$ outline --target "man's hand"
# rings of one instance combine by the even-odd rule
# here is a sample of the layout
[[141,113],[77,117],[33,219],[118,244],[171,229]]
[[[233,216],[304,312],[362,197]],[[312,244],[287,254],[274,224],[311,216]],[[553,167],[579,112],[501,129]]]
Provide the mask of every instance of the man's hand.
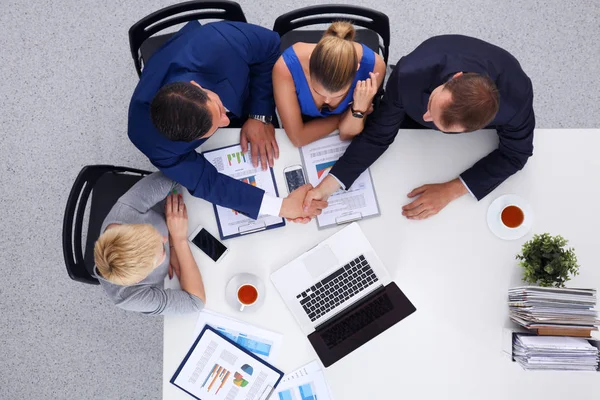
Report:
[[240,135],[240,142],[242,149],[245,154],[248,150],[248,144],[250,142],[252,162],[254,167],[258,167],[258,159],[260,154],[260,161],[262,165],[262,169],[265,170],[269,167],[273,167],[274,163],[274,159],[278,159],[279,155],[279,150],[275,136],[275,130],[273,124],[266,124],[260,121],[251,118],[246,121],[242,127]]
[[308,208],[304,208],[304,200],[309,190],[313,188],[311,184],[306,184],[292,192],[288,197],[283,200],[280,216],[298,223],[305,223],[309,222],[311,218],[321,214],[322,210],[327,207],[328,203],[323,200],[314,200]]
[[428,184],[415,189],[408,194],[409,199],[417,197],[414,201],[402,207],[403,211],[402,214],[409,219],[418,220],[425,219],[436,214],[448,204],[452,201],[468,192],[467,189],[459,178],[449,182],[438,184]]
[[304,211],[308,211],[312,205],[313,201],[318,200],[326,200],[335,192],[340,188],[340,186],[337,180],[328,174],[319,185],[315,188],[308,191],[304,200]]
[[187,240],[188,221],[187,210],[181,194],[171,194],[166,198],[165,208],[166,220],[169,233],[174,245],[178,242],[186,242]]

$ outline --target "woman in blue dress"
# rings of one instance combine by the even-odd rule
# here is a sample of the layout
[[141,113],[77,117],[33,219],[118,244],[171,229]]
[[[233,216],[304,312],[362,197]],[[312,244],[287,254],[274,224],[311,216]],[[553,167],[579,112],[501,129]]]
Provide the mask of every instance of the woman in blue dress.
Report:
[[343,140],[348,140],[362,132],[366,117],[372,110],[373,99],[385,74],[385,64],[382,57],[364,45],[354,41],[355,29],[349,22],[335,22],[328,28],[318,44],[297,43],[285,50],[275,65],[273,71],[273,84],[276,106],[284,128],[289,138],[295,146],[300,147],[323,137],[338,129]]

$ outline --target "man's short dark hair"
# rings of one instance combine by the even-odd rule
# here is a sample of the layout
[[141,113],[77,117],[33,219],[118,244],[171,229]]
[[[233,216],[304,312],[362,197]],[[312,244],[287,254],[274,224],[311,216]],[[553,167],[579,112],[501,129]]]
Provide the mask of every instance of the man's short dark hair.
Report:
[[191,83],[185,82],[175,82],[163,86],[153,98],[150,109],[151,119],[155,127],[160,132],[170,140],[175,141],[191,142],[205,135],[212,128],[213,122],[213,117],[207,106],[208,96],[205,91]]
[[467,132],[478,130],[483,128],[490,124],[496,115],[499,109],[499,93],[495,84],[489,77],[473,73],[463,73],[465,74],[452,79],[444,86],[444,90],[450,90],[452,97],[452,102],[442,111],[441,118],[442,124],[447,127],[458,125],[464,127]]

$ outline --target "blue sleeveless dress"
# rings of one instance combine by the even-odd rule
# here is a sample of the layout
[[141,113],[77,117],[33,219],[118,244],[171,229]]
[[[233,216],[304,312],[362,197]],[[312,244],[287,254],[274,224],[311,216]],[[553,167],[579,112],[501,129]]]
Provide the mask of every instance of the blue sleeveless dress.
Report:
[[312,94],[300,62],[292,46],[282,53],[283,58],[292,76],[295,86],[297,96],[302,114],[311,117],[324,117],[343,113],[348,107],[350,102],[352,102],[354,90],[356,85],[359,80],[365,80],[369,78],[369,72],[373,72],[375,64],[375,52],[363,44],[361,44],[363,48],[363,55],[360,61],[360,65],[353,82],[347,95],[339,105],[333,111],[326,108],[322,111],[318,109],[313,99]]

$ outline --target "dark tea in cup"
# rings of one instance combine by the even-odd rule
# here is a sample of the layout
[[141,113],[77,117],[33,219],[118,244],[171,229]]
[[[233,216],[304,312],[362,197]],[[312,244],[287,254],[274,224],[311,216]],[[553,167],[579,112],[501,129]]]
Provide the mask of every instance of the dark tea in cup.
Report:
[[240,286],[237,293],[238,299],[242,306],[248,306],[253,304],[257,301],[258,297],[258,291],[253,285],[249,284],[245,284]]
[[512,229],[517,228],[524,222],[524,213],[521,208],[515,205],[509,205],[502,210],[501,215],[501,220],[503,224],[507,227]]

